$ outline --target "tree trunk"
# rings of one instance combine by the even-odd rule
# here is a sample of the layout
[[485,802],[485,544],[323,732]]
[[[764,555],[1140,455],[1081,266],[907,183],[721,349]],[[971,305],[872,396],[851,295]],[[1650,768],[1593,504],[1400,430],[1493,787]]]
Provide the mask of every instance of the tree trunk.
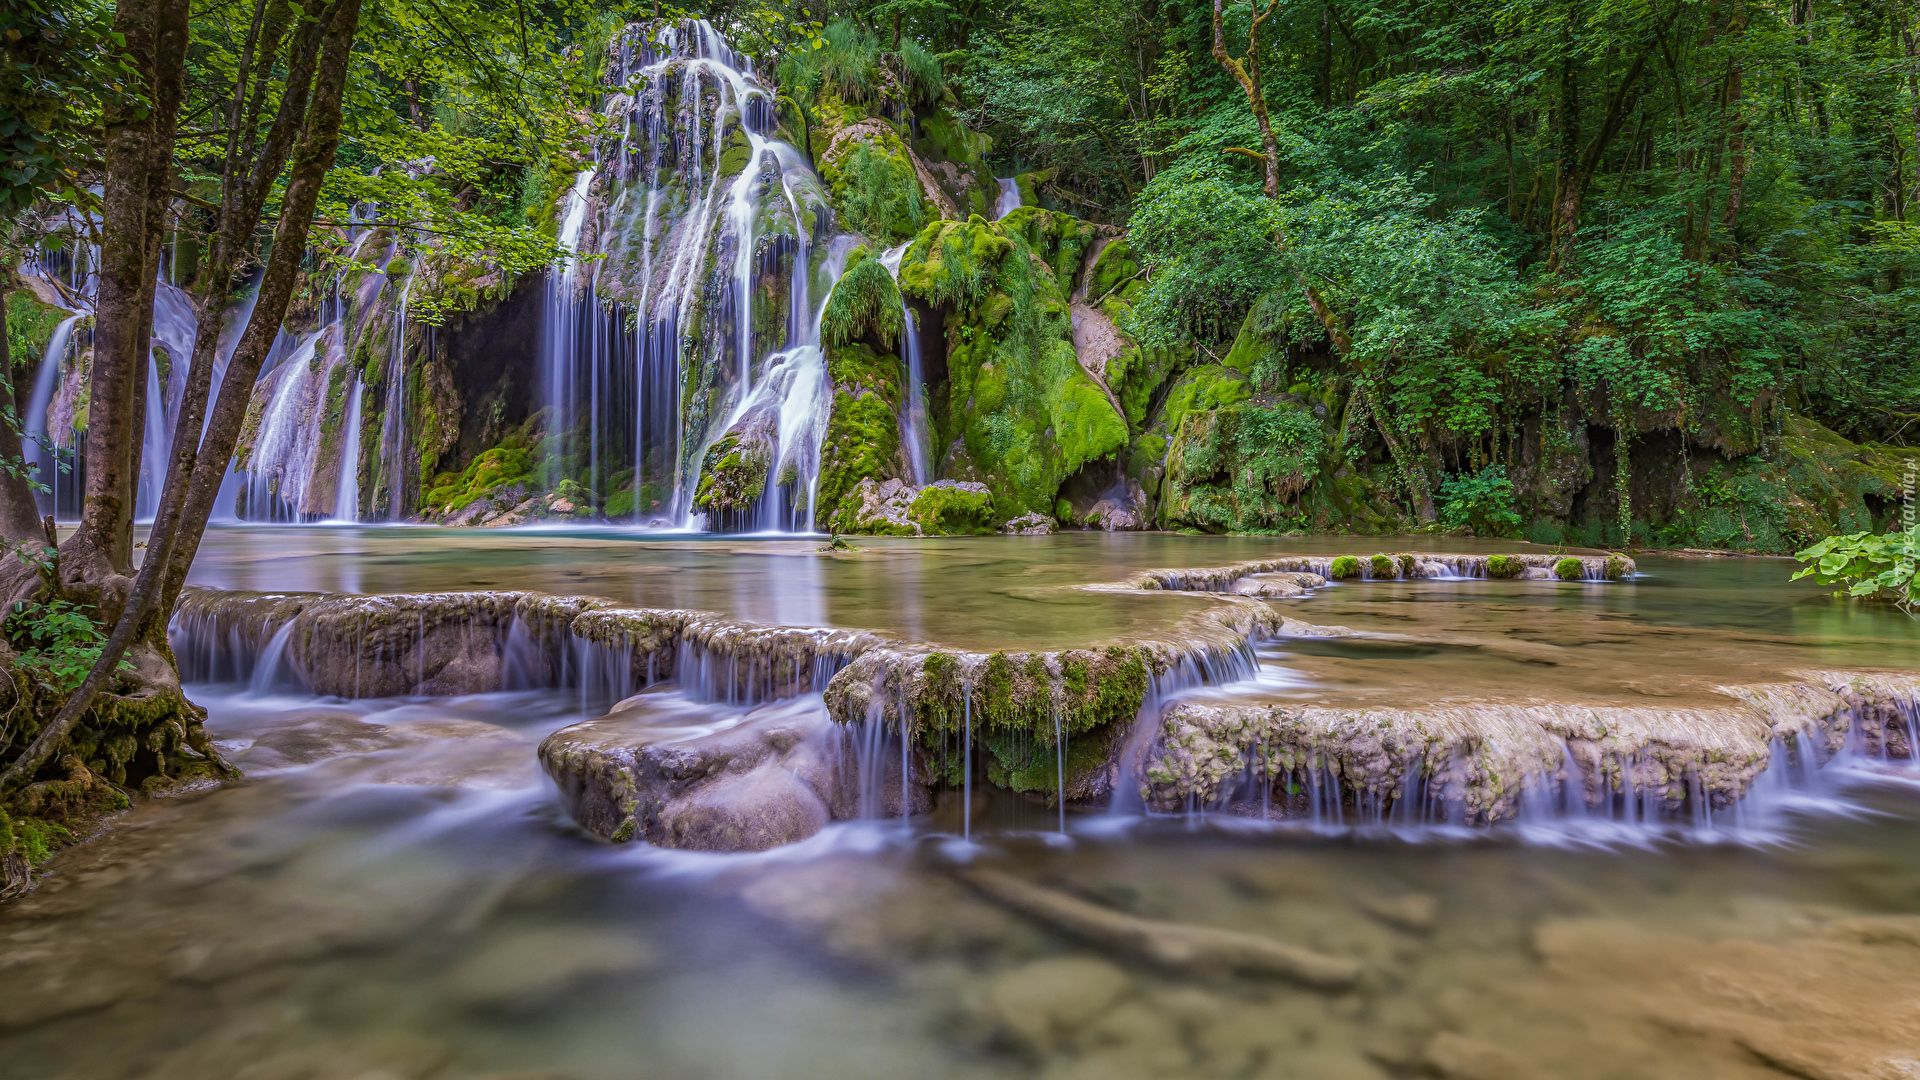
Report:
[[339,144],[343,91],[361,0],[338,0],[319,60],[306,131],[294,152],[281,212],[253,314],[229,362],[189,484],[158,610],[170,611],[183,585],[230,461],[261,364],[282,323],[297,280],[319,194]]
[[1275,0],[1264,13],[1255,12],[1250,23],[1248,48],[1244,63],[1230,54],[1225,45],[1223,0],[1213,0],[1213,34],[1212,55],[1240,86],[1245,94],[1260,131],[1262,150],[1258,156],[1242,149],[1240,153],[1261,158],[1264,163],[1263,191],[1270,198],[1278,198],[1278,148],[1269,113],[1258,79],[1257,59],[1259,26],[1275,9]]
[[170,181],[172,141],[184,85],[185,0],[126,0],[116,9],[115,32],[123,36],[146,103],[116,102],[105,116],[106,132],[103,231],[85,450],[86,487],[81,524],[62,551],[62,574],[69,584],[95,586],[129,569],[135,473],[135,410],[148,356],[156,256]]
[[21,434],[25,408],[16,394],[23,372],[16,368],[10,355],[6,325],[6,290],[0,287],[0,375],[0,417],[11,419],[0,420],[0,537],[11,543],[27,543],[37,546],[44,535],[29,475]]

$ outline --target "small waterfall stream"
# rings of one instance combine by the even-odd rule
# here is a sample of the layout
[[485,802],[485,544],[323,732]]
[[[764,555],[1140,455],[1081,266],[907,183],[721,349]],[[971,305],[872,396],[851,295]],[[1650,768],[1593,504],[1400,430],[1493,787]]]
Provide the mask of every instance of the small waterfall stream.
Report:
[[[906,380],[906,403],[901,418],[901,441],[907,449],[913,484],[924,487],[933,481],[932,425],[927,407],[925,377],[921,356],[918,320],[912,308],[901,298],[902,326],[900,346]],[[909,244],[902,244],[883,253],[880,260],[897,282],[900,265]]]
[[997,178],[999,193],[995,213],[996,220],[1021,207],[1023,203],[1018,183],[1017,177]]

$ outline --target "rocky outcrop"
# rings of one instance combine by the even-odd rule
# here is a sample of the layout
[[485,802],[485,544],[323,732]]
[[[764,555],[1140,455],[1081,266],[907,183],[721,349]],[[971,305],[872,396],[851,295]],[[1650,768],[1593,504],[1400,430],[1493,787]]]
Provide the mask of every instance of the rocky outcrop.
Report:
[[694,498],[695,505],[711,513],[725,516],[745,513],[757,503],[767,487],[779,437],[779,412],[770,404],[749,411],[708,448],[702,466],[701,479]]
[[970,753],[985,760],[987,781],[999,786],[1084,801],[1107,796],[1126,767],[1126,740],[1144,706],[1173,689],[1249,676],[1254,669],[1250,645],[1254,638],[1281,631],[1285,622],[1268,605],[1238,599],[1182,621],[1166,638],[1119,643],[1104,648],[1015,653],[944,650],[918,644],[884,645],[868,650],[833,677],[826,690],[827,709],[842,723],[872,723],[910,738],[935,768],[937,777],[957,784]]
[[1852,744],[1871,756],[1908,756],[1920,690],[1920,674],[1805,672],[1792,682],[1719,688],[1726,704],[1692,708],[1593,706],[1547,702],[1352,709],[1318,705],[1176,705],[1161,716],[1141,783],[1149,805],[1168,810],[1250,801],[1273,813],[1298,814],[1344,806],[1366,817],[1485,822],[1515,817],[1529,801],[1577,813],[1612,810],[1616,801],[1636,805],[1645,814],[1674,814],[1724,808],[1742,798],[1782,752],[1810,768]]
[[878,481],[868,478],[855,487],[835,521],[839,531],[910,536],[965,534],[991,531],[992,497],[984,483],[944,480],[919,488],[900,478]]

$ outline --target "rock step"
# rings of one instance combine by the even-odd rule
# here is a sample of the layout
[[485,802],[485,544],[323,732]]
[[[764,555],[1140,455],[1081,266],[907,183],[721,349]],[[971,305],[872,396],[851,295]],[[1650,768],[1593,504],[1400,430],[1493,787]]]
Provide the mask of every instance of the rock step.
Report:
[[316,694],[349,698],[464,694],[547,687],[579,690],[585,700],[618,701],[659,682],[674,680],[710,700],[752,703],[819,691],[839,668],[880,641],[861,631],[760,626],[697,610],[627,608],[605,600],[527,592],[469,592],[369,595],[248,592],[190,589],[183,596],[168,632],[184,680],[295,686]]
[[1487,822],[1517,817],[1531,800],[1577,812],[1625,799],[1667,815],[1723,808],[1747,795],[1759,777],[1782,758],[1810,756],[1809,767],[1847,751],[1875,758],[1914,758],[1920,727],[1920,673],[1805,671],[1782,683],[1718,687],[1727,704],[1695,708],[1592,706],[1540,703],[1349,709],[1314,705],[1175,705],[1164,712],[1146,755],[1141,784],[1146,805],[1167,811],[1231,805],[1237,798],[1334,803],[1385,818],[1399,811],[1415,821]]
[[1259,575],[1281,573],[1308,573],[1331,579],[1387,580],[1406,579],[1514,578],[1607,581],[1633,576],[1638,570],[1633,560],[1623,555],[1579,556],[1532,553],[1483,555],[1404,552],[1333,556],[1282,556],[1215,567],[1150,569],[1139,572],[1117,584],[1094,588],[1214,592],[1232,592],[1242,580]]

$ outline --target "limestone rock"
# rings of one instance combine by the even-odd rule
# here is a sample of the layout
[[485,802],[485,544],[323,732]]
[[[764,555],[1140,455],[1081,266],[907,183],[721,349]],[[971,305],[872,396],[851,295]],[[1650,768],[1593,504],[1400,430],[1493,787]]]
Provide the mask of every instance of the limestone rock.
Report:
[[[558,785],[574,819],[588,829],[612,840],[642,839],[665,847],[717,851],[758,851],[805,839],[836,818],[856,818],[863,809],[858,768],[841,753],[843,732],[815,703],[789,702],[759,708],[723,731],[689,734],[686,729],[663,726],[638,698],[605,716],[560,730],[540,744],[539,759]],[[899,815],[901,788],[896,758],[890,776],[873,777],[881,815]],[[931,805],[922,786],[910,785],[911,812],[922,812]]]
[[999,532],[1016,535],[1040,535],[1049,534],[1055,531],[1055,522],[1051,517],[1034,512],[1029,512],[1001,524]]
[[908,517],[917,489],[908,482],[898,479],[879,481],[867,477],[857,485],[849,502],[854,508],[850,531],[917,536],[922,534],[920,527]]

